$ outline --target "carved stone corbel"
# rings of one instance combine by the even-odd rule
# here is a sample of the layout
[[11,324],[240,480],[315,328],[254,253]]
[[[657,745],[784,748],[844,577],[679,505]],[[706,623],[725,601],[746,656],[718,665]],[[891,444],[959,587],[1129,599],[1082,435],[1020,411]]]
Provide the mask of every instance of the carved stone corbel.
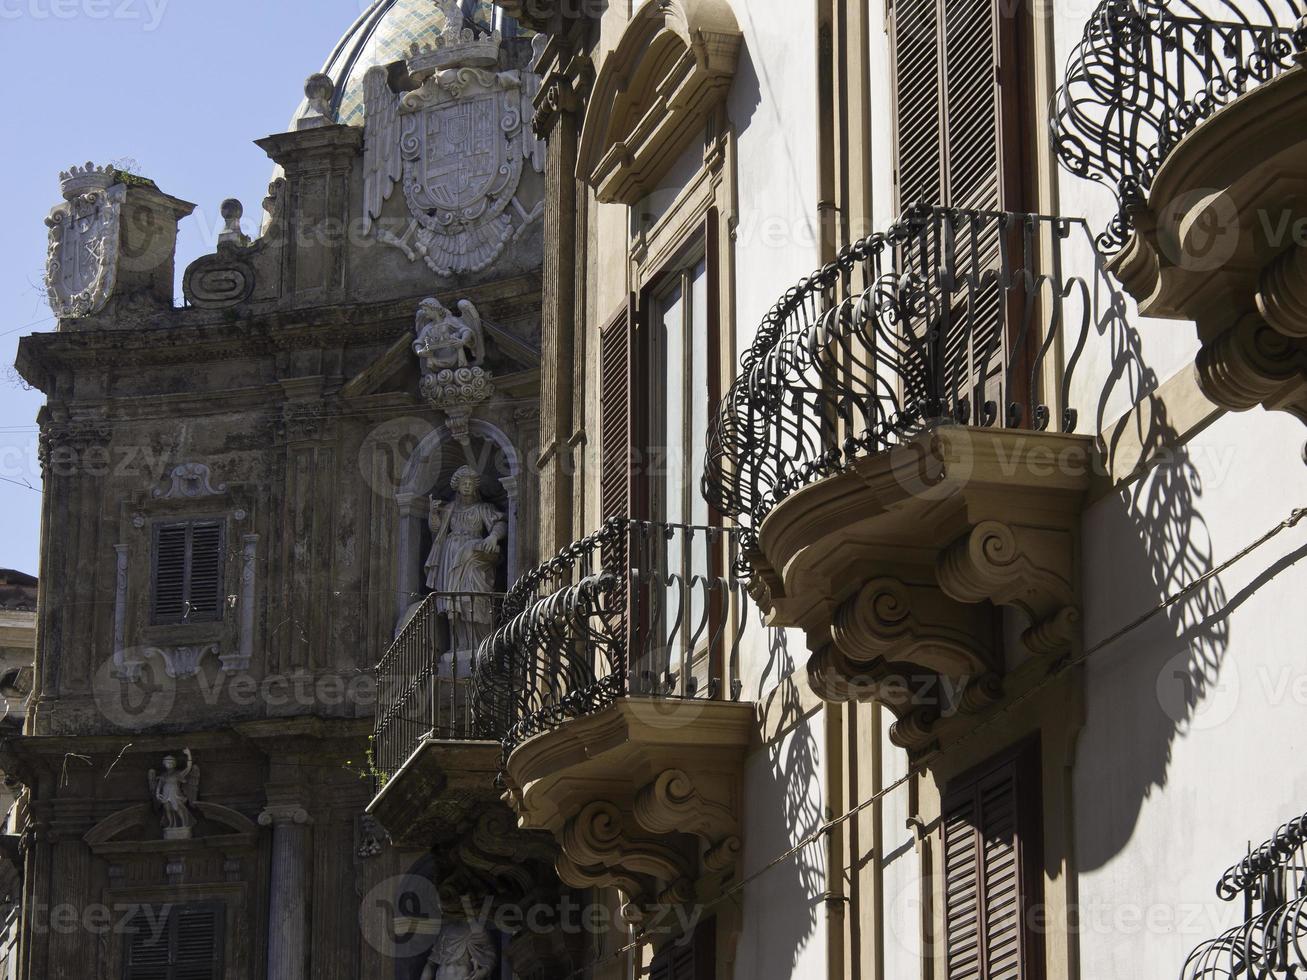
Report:
[[808,486],[778,503],[759,529],[759,549],[748,556],[754,572],[754,594],[765,597],[769,625],[803,629],[809,642],[808,678],[814,691],[826,701],[876,701],[895,715],[890,740],[915,753],[941,738],[938,728],[947,719],[984,710],[1003,697],[1008,667],[1019,660],[998,646],[1004,630],[1000,607],[1015,607],[1029,619],[1023,646],[1039,654],[1056,655],[1075,649],[1080,637],[1076,574],[1080,510],[1090,479],[1089,438],[1027,430],[939,425],[924,433],[917,444],[860,460],[849,470]]
[[562,851],[557,863],[560,879],[577,888],[611,886],[619,888],[628,899],[622,913],[627,922],[637,926],[645,919],[645,907],[659,905],[678,905],[694,899],[693,881],[695,870],[691,859],[684,851],[654,835],[643,834],[633,826],[634,818],[612,801],[598,800],[589,804],[565,825],[560,843]]
[[739,853],[739,776],[754,720],[752,706],[727,702],[656,703],[645,699],[623,699],[596,715],[579,718],[519,745],[508,759],[506,796],[524,828],[548,830],[558,842],[560,853],[556,865],[560,880],[576,888],[614,886],[625,895],[624,918],[638,929],[673,907],[714,894],[736,871]]
[[1245,411],[1263,403],[1269,408],[1284,408],[1303,417],[1307,408],[1307,387],[1303,384],[1307,373],[1307,344],[1276,329],[1256,315],[1251,314],[1242,318],[1231,327],[1204,344],[1197,357],[1198,377],[1203,393],[1215,403],[1233,411]]
[[1065,652],[1073,643],[1080,618],[1075,608],[1072,565],[1076,555],[1068,531],[1008,524],[994,519],[981,522],[941,552],[936,565],[941,589],[956,600],[968,603],[990,602],[1020,608],[1029,618],[1032,625],[1022,636],[1032,652],[1050,654]]

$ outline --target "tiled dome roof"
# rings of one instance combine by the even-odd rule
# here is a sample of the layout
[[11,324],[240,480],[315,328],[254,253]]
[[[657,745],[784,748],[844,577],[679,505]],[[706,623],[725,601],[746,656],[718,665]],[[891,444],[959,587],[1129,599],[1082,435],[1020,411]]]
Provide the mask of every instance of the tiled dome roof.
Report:
[[[339,123],[363,125],[363,79],[369,68],[402,60],[407,56],[412,43],[431,44],[444,27],[445,18],[436,0],[374,0],[342,38],[321,70],[336,82],[335,104]],[[465,17],[485,30],[500,29],[506,37],[516,33],[515,24],[490,0],[464,0]],[[303,104],[296,114],[297,120],[304,109]]]

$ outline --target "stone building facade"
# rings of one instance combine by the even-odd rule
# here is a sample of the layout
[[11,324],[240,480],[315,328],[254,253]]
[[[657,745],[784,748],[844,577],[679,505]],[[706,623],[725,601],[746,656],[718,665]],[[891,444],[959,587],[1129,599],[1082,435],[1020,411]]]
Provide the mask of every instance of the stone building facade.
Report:
[[24,978],[214,977],[226,980],[422,976],[433,935],[405,947],[382,915],[405,903],[405,874],[429,863],[429,849],[395,847],[366,811],[377,775],[372,745],[379,659],[429,591],[469,589],[430,571],[438,514],[465,486],[503,519],[495,553],[484,553],[478,591],[498,594],[535,556],[534,473],[525,465],[537,442],[542,183],[540,146],[529,129],[532,41],[488,5],[380,2],[370,5],[321,74],[311,76],[290,130],[258,140],[276,170],[258,219],[229,199],[215,251],[189,264],[174,297],[176,227],[194,209],[143,177],[89,164],[61,175],[62,202],[51,211],[48,284],[58,329],[22,339],[17,369],[48,398],[40,416],[45,499],[35,686],[22,737],[7,740],[5,770],[24,787],[20,826],[25,910],[17,975]]
[[[1297,758],[1302,716],[1303,407],[1307,402],[1302,173],[1306,32],[1288,4],[1106,1],[1093,11],[968,0],[601,0],[377,0],[306,89],[290,131],[259,141],[278,167],[259,238],[246,237],[235,201],[215,252],[185,270],[183,307],[171,301],[175,225],[191,208],[131,174],[75,167],[51,220],[50,288],[61,329],[23,340],[19,370],[45,393],[46,525],[33,699],[3,768],[22,784],[23,977],[152,976],[161,955],[169,977],[629,980],[1295,976],[1303,971],[1307,789]],[[86,924],[88,908],[125,914],[121,930]]]

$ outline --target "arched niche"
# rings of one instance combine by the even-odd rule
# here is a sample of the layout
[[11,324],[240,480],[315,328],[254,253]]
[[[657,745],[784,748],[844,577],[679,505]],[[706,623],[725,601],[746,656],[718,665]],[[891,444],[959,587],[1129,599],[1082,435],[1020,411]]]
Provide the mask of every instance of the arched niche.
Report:
[[743,37],[727,0],[649,0],[635,13],[614,50],[608,54],[598,74],[583,125],[578,158],[578,174],[592,187],[600,201],[633,204],[651,191],[726,94],[735,73]]
[[470,450],[457,440],[447,425],[434,430],[419,443],[410,457],[395,495],[399,517],[398,546],[396,550],[396,630],[400,628],[424,589],[422,570],[426,557],[423,551],[424,531],[429,511],[429,496],[433,493],[442,494],[455,469],[466,463],[472,464],[482,473],[484,495],[491,500],[502,495],[507,516],[506,581],[511,586],[520,572],[519,499],[521,468],[519,456],[509,437],[495,425],[480,419],[470,419],[467,425]]

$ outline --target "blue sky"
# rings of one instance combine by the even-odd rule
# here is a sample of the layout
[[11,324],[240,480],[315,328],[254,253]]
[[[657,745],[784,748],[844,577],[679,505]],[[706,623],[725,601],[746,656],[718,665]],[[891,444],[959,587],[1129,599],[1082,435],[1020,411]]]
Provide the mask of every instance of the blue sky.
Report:
[[4,309],[0,337],[0,566],[37,572],[40,504],[40,485],[35,418],[43,397],[38,391],[24,391],[11,369],[21,335],[54,329],[41,282],[46,246],[45,215],[59,200],[57,174],[73,163],[134,161],[134,170],[154,179],[164,191],[197,204],[196,214],[182,223],[177,269],[214,248],[220,202],[231,195],[245,202],[245,231],[255,232],[272,164],[252,140],[284,129],[301,98],[304,78],[320,68],[339,38],[367,4],[365,0],[0,0],[0,85],[10,115],[0,169],[6,194],[0,246],[0,292]]

